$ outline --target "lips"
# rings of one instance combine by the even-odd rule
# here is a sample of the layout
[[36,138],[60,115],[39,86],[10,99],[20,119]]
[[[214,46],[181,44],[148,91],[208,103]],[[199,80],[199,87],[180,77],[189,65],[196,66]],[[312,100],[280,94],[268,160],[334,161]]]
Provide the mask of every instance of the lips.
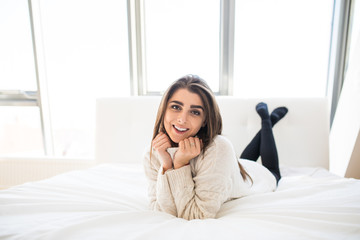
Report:
[[188,128],[182,128],[178,126],[174,125],[173,126],[176,131],[176,132],[183,133],[189,130]]

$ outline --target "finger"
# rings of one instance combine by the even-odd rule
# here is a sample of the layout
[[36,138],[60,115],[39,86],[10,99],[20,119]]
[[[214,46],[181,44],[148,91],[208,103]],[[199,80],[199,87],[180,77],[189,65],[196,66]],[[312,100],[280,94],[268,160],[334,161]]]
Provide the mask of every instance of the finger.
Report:
[[158,133],[160,134],[157,134],[153,140],[153,143],[155,143],[159,141],[160,138],[161,140],[162,133]]
[[196,148],[200,148],[201,150],[202,146],[201,141],[199,138],[194,138],[195,146]]
[[165,136],[161,136],[160,138],[159,136],[159,140],[158,138],[154,145],[155,149],[160,149],[169,148],[171,146],[170,142],[166,136],[164,137]]
[[167,135],[163,133],[158,133],[160,134],[157,134],[153,141],[156,142],[158,142],[162,140],[163,139],[168,139]]
[[158,145],[158,141],[159,141],[156,137],[152,142],[152,147],[155,151],[157,147]]
[[192,147],[196,147],[195,139],[191,137],[191,138],[188,139],[189,143],[189,147],[192,148]]
[[191,147],[189,138],[185,139],[184,140],[185,150],[189,150]]
[[184,140],[181,140],[179,143],[179,149],[183,151],[184,149],[185,151],[185,144]]
[[169,141],[165,138],[161,140],[158,144],[159,148],[163,148],[162,149],[171,147],[171,145]]
[[166,134],[165,133],[162,137],[165,142],[167,142],[171,147],[171,141],[168,135]]
[[155,148],[155,150],[159,147],[159,143],[162,141],[162,137],[159,133],[154,139],[152,142],[152,146],[154,150]]
[[163,139],[164,138],[170,143],[171,142],[170,139],[168,135],[164,133],[163,135]]

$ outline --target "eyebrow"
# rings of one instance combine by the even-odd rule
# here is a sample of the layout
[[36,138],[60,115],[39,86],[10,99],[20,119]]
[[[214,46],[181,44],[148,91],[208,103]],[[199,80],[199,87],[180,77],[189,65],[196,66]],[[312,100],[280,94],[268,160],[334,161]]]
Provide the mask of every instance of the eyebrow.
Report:
[[[203,110],[204,112],[204,108],[200,105],[190,105],[190,108],[198,108]],[[169,103],[174,103],[178,104],[182,106],[184,106],[184,104],[183,103],[179,101],[174,100]]]

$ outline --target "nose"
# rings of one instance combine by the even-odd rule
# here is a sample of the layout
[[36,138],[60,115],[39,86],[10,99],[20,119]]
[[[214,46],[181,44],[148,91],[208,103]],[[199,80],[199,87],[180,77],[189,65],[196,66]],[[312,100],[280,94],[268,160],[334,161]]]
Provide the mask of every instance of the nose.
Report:
[[177,119],[178,123],[183,124],[185,124],[187,121],[187,114],[184,112],[183,112],[179,114]]

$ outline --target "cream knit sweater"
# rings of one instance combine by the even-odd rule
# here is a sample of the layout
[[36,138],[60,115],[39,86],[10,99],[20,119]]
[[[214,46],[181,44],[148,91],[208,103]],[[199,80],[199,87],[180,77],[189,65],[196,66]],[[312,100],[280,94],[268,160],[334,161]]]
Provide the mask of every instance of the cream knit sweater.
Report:
[[[276,181],[273,175],[264,167],[256,162],[245,160],[240,160],[241,163],[252,178],[253,182],[249,180],[244,181],[241,176],[235,152],[232,145],[229,140],[219,134],[209,146],[205,153],[191,160],[189,165],[183,167],[178,169],[171,169],[162,174],[163,170],[160,161],[156,152],[152,154],[151,161],[149,151],[145,151],[144,162],[145,173],[149,181],[149,196],[151,209],[165,212],[188,220],[195,219],[214,218],[219,210],[223,203],[229,200],[242,197],[253,194],[274,191],[276,187]],[[168,151],[172,158],[178,148],[169,148]]]

